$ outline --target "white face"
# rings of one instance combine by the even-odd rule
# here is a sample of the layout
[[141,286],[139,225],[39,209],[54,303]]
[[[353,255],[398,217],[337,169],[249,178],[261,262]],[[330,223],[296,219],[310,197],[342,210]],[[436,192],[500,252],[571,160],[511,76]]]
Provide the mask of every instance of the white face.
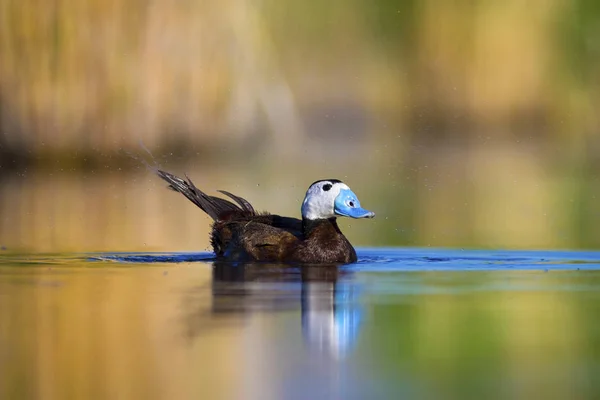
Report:
[[333,182],[325,180],[316,182],[309,187],[302,205],[302,218],[313,220],[316,219],[328,219],[336,216],[334,208],[336,198],[342,189],[350,189],[346,184],[339,182]]

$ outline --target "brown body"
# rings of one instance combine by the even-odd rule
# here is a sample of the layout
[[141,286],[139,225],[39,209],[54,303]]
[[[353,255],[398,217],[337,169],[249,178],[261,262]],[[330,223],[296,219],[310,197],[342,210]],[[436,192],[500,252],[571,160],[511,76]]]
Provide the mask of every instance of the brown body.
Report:
[[211,243],[216,256],[221,259],[240,261],[262,261],[319,264],[350,263],[357,261],[356,251],[340,230],[335,218],[311,220],[303,220],[275,215],[257,213],[248,201],[227,192],[222,192],[233,199],[237,204],[218,197],[208,196],[195,187],[189,178],[185,180],[160,170],[156,173],[170,184],[170,188],[184,195],[214,219],[211,235]]

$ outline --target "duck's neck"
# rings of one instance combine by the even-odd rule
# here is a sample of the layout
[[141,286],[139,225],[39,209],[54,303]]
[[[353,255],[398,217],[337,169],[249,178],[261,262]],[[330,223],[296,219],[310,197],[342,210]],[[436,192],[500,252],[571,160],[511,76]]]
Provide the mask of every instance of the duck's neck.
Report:
[[308,238],[314,234],[319,231],[334,231],[338,234],[342,234],[337,223],[337,219],[334,217],[326,219],[309,219],[303,218],[302,223],[302,228],[304,237]]

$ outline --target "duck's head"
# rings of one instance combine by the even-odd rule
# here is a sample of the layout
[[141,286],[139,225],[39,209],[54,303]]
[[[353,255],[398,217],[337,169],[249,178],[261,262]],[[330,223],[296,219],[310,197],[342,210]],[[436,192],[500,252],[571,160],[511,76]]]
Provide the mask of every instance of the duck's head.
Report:
[[362,208],[357,197],[351,189],[344,183],[336,179],[327,179],[314,182],[307,190],[302,206],[302,218],[311,220],[320,219],[326,219],[341,216],[356,218],[372,218],[376,215],[372,212]]

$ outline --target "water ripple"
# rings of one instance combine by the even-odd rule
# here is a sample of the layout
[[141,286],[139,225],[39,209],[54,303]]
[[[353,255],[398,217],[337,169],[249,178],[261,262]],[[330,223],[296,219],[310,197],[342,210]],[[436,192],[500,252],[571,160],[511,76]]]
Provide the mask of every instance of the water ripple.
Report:
[[[342,267],[347,271],[431,271],[442,270],[446,271],[491,270],[600,270],[600,251],[519,251],[434,249],[424,248],[357,248],[359,262]],[[130,264],[198,263],[211,263],[215,261],[214,254],[209,252],[163,253],[151,253],[131,252],[127,253],[48,254],[30,254],[26,255],[12,254],[3,254],[0,258],[0,265],[18,265],[25,266],[48,265],[75,265],[82,262],[91,262],[91,265],[102,266],[103,263]]]
[[201,262],[213,261],[215,256],[211,253],[112,253],[110,254],[100,254],[89,257],[89,261],[108,261],[124,263],[178,263]]

